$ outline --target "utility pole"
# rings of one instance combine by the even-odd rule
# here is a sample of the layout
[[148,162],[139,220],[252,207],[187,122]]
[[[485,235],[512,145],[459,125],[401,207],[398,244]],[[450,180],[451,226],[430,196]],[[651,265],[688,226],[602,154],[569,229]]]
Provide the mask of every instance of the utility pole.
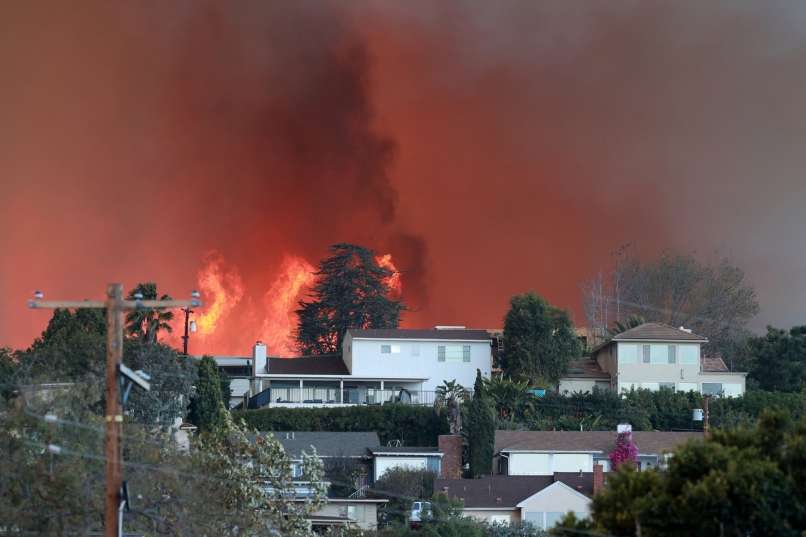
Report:
[[106,309],[107,346],[106,355],[106,393],[105,441],[106,478],[105,495],[104,537],[120,537],[122,530],[121,490],[123,486],[120,436],[123,419],[122,404],[119,389],[119,378],[122,362],[123,340],[123,311],[130,310],[201,307],[198,291],[192,291],[192,300],[143,300],[141,296],[135,295],[135,300],[124,300],[122,283],[108,284],[106,301],[44,301],[42,292],[36,291],[34,300],[29,300],[28,306],[33,309],[74,309],[83,308]]
[[189,332],[196,332],[196,321],[189,321],[190,314],[195,312],[189,307],[180,309],[185,313],[184,331],[184,335],[182,336],[183,344],[183,353],[186,357],[188,353],[188,348]]
[[707,393],[703,398],[703,405],[704,421],[703,426],[704,436],[708,438],[710,430],[709,417],[709,401],[711,396]]

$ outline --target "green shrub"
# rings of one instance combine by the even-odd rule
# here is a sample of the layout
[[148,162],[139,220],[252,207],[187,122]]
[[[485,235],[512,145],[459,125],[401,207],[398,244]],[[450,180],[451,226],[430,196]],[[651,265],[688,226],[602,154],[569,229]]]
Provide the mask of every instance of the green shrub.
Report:
[[324,408],[267,408],[234,412],[234,417],[244,419],[249,427],[262,431],[376,431],[383,445],[392,440],[402,440],[403,444],[409,446],[437,446],[437,435],[449,433],[446,419],[437,415],[433,408],[429,407],[400,404],[386,404],[375,406],[359,406]]

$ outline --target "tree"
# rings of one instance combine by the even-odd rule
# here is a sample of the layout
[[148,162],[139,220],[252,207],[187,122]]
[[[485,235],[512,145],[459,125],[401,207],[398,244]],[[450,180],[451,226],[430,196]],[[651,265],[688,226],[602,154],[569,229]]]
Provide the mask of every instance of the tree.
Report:
[[588,528],[571,527],[620,536],[733,535],[754,535],[799,536],[806,525],[806,423],[795,424],[786,414],[766,412],[754,427],[717,431],[706,441],[691,442],[676,450],[665,472],[652,470],[637,472],[627,465],[608,475],[607,487],[593,498],[591,523]]
[[17,382],[16,375],[19,364],[13,352],[8,348],[0,348],[0,400],[8,400],[13,394]]
[[221,390],[221,381],[215,360],[209,356],[205,356],[198,362],[198,378],[194,395],[191,397],[188,412],[188,420],[199,428],[199,432],[208,432],[220,429],[225,421],[225,408]]
[[373,251],[357,245],[341,243],[330,247],[332,256],[320,262],[316,275],[317,279],[310,301],[301,301],[298,311],[297,342],[301,354],[320,354],[341,352],[342,341],[347,330],[353,328],[397,328],[404,307],[401,301],[391,298],[388,280],[394,274],[389,270],[380,266]]
[[506,315],[504,325],[504,352],[502,364],[504,373],[511,378],[535,382],[556,382],[565,371],[569,360],[581,354],[581,347],[567,312],[552,306],[536,294],[529,292],[512,297],[510,309]]
[[789,392],[800,391],[806,384],[806,326],[796,326],[787,331],[769,327],[765,336],[749,338],[748,343],[751,368],[750,377],[756,381],[761,389],[772,391],[785,391]]
[[522,416],[532,399],[532,395],[528,391],[528,382],[524,381],[518,382],[498,376],[488,379],[484,379],[484,388],[487,394],[493,402],[498,414],[498,418],[504,420],[512,420],[519,416]]
[[617,435],[615,448],[609,456],[613,469],[616,470],[623,465],[634,465],[637,463],[638,449],[633,441],[631,432],[622,432]]
[[[174,315],[172,311],[161,308],[149,308],[151,309],[131,310],[126,315],[126,330],[129,335],[146,343],[152,344],[156,343],[159,331],[171,332],[172,328],[170,323],[173,319]],[[130,292],[127,298],[132,301],[139,292],[144,300],[157,300],[157,286],[155,282],[138,283]],[[159,300],[170,300],[171,296],[163,294]]]
[[478,370],[474,386],[474,395],[468,407],[466,430],[470,471],[472,477],[478,477],[492,474],[492,464],[494,452],[495,432],[495,418],[492,406],[492,402],[487,395],[480,370]]
[[435,393],[434,407],[438,415],[442,415],[447,412],[449,425],[451,434],[458,434],[461,430],[462,426],[461,405],[467,398],[467,390],[454,379],[450,381],[444,381],[441,385],[436,388]]
[[[128,423],[124,425],[125,476],[131,495],[131,510],[123,516],[126,533],[156,536],[308,536],[312,535],[306,515],[321,505],[324,492],[320,460],[313,454],[303,456],[303,478],[313,483],[313,494],[303,502],[294,502],[291,463],[278,441],[270,437],[258,437],[229,420],[219,433],[196,437],[188,450],[180,450],[167,433]],[[103,417],[86,412],[79,416],[73,410],[88,408],[81,392],[70,390],[46,402],[31,401],[30,408],[11,408],[3,414],[4,426],[0,428],[0,491],[0,527],[14,535],[85,535],[102,533],[104,476],[103,439],[97,430],[103,428]],[[41,417],[45,410],[57,417],[58,423],[48,424]]]
[[406,515],[410,510],[412,501],[427,499],[433,495],[433,485],[436,475],[432,472],[398,467],[394,467],[387,470],[372,486],[370,493],[373,497],[388,498],[389,502],[384,509],[387,518],[393,521],[404,521]]
[[709,339],[708,350],[727,354],[736,341],[746,337],[746,325],[758,312],[759,308],[754,288],[745,281],[743,271],[725,259],[710,265],[703,263],[693,256],[667,252],[654,261],[642,261],[626,250],[621,253],[610,278],[600,275],[583,286],[585,309],[592,328],[607,332],[610,322],[618,322],[632,315],[639,315],[650,322],[661,322],[673,326],[684,326]]

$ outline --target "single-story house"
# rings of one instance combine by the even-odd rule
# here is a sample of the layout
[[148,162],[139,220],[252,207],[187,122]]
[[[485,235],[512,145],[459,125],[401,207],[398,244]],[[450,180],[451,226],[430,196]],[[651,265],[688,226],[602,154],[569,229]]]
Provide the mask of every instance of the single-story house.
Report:
[[551,528],[569,511],[574,512],[578,518],[587,518],[590,512],[590,498],[603,487],[604,477],[601,467],[596,467],[597,474],[580,472],[557,473],[546,476],[491,476],[478,479],[439,479],[434,482],[434,493],[443,493],[463,504],[462,512],[464,516],[491,523],[528,522],[541,529]]
[[[529,475],[550,476],[557,472],[592,472],[595,464],[601,465],[606,473],[610,468],[609,454],[614,450],[617,435],[615,431],[510,431],[496,430],[494,453],[494,468],[499,474],[512,476]],[[703,439],[703,432],[660,431],[634,431],[631,436],[638,449],[638,461],[641,469],[663,467],[666,455],[686,442]]]

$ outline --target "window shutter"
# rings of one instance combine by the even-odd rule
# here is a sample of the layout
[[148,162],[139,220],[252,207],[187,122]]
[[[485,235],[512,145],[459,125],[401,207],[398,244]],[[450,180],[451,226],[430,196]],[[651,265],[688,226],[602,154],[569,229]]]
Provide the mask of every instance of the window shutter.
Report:
[[445,346],[441,345],[439,346],[438,347],[438,361],[440,362],[444,362],[446,361],[445,350]]
[[471,360],[471,346],[469,345],[464,345],[463,348],[463,362],[470,362]]

